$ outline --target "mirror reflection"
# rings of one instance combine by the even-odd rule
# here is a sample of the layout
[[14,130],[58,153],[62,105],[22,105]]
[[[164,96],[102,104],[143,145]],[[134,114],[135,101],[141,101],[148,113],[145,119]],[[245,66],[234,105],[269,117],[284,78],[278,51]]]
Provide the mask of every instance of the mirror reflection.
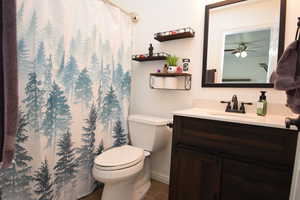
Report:
[[265,84],[269,83],[269,78],[272,72],[276,67],[279,54],[279,44],[284,41],[279,41],[280,33],[280,0],[247,0],[226,5],[210,8],[208,13],[209,17],[207,39],[207,51],[205,71],[205,83],[212,84]]
[[219,69],[222,74],[222,78],[221,82],[231,82],[262,83],[266,83],[268,79],[268,72],[273,70],[272,69],[268,69],[270,65],[269,57],[270,47],[270,28],[265,30],[257,31],[246,31],[241,33],[227,34],[225,36],[225,47],[223,57],[223,68]]

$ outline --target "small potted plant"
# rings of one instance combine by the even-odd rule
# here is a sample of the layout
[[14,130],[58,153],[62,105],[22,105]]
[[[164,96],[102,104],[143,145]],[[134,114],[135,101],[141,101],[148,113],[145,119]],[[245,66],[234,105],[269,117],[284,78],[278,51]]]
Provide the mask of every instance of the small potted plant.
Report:
[[168,56],[167,58],[168,68],[168,72],[171,73],[175,73],[177,69],[177,63],[179,59],[178,57],[174,56]]

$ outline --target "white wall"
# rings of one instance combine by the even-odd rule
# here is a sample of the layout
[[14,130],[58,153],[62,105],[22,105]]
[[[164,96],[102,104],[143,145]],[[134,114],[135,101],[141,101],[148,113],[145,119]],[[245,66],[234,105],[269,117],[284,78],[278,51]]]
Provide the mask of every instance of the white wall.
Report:
[[[128,10],[138,13],[141,18],[135,29],[135,46],[134,53],[147,53],[150,41],[154,46],[156,51],[164,51],[175,54],[181,57],[191,58],[191,71],[193,75],[193,83],[191,91],[169,91],[151,90],[148,85],[149,77],[149,73],[154,71],[163,65],[162,62],[133,63],[133,77],[131,107],[131,113],[139,113],[170,117],[170,111],[191,107],[193,99],[224,100],[231,99],[233,94],[237,94],[240,100],[251,101],[257,101],[260,89],[218,88],[201,88],[202,66],[202,55],[204,20],[204,11],[206,3],[211,3],[216,0],[145,0],[113,0]],[[153,39],[153,34],[157,32],[170,30],[178,28],[188,27],[191,26],[196,32],[196,37],[192,39],[178,40],[161,43],[157,42]],[[288,0],[287,15],[286,44],[290,43],[294,38],[296,29],[297,17],[300,16],[300,0]],[[165,177],[169,176],[170,144],[168,148],[162,152],[158,153],[152,157],[153,171],[157,174]],[[285,103],[286,97],[284,92],[267,89],[269,102],[278,103]]]

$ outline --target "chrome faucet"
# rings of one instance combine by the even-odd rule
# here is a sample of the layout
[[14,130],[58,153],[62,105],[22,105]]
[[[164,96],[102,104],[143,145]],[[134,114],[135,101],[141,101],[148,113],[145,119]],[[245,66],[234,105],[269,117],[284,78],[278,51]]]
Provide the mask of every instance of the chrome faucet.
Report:
[[[226,109],[225,112],[242,113],[246,113],[245,105],[254,105],[251,103],[241,102],[241,105],[239,109],[239,105],[237,95],[233,95],[232,100],[230,101],[221,101],[221,103],[227,103]],[[231,106],[231,103],[233,103],[233,106]]]

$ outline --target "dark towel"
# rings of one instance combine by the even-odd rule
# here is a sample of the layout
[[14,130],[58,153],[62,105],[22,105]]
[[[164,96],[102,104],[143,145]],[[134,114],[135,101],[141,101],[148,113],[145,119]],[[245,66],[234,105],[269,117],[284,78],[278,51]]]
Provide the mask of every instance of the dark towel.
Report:
[[298,45],[298,41],[295,41],[291,44],[290,44],[283,54],[279,61],[276,71],[272,74],[271,78],[271,82],[275,84],[274,85],[275,89],[279,90],[283,90],[287,91],[295,89],[300,88],[300,76],[296,74],[297,70],[298,48],[297,50]]
[[1,54],[2,52],[1,66],[3,71],[4,81],[4,130],[1,131],[4,133],[4,138],[3,155],[2,159],[3,163],[2,167],[8,167],[11,163],[13,159],[15,150],[15,136],[17,127],[18,105],[18,85],[17,50],[16,22],[16,0],[2,0],[1,3],[2,17],[1,21],[2,27],[2,36],[1,41],[2,39]]
[[288,46],[288,47],[285,51],[280,59],[275,73],[274,71],[271,77],[271,82],[275,84],[274,85],[275,89],[279,90],[283,90],[286,91],[287,97],[287,106],[295,113],[300,114],[300,58],[300,46],[298,41],[297,40]]

